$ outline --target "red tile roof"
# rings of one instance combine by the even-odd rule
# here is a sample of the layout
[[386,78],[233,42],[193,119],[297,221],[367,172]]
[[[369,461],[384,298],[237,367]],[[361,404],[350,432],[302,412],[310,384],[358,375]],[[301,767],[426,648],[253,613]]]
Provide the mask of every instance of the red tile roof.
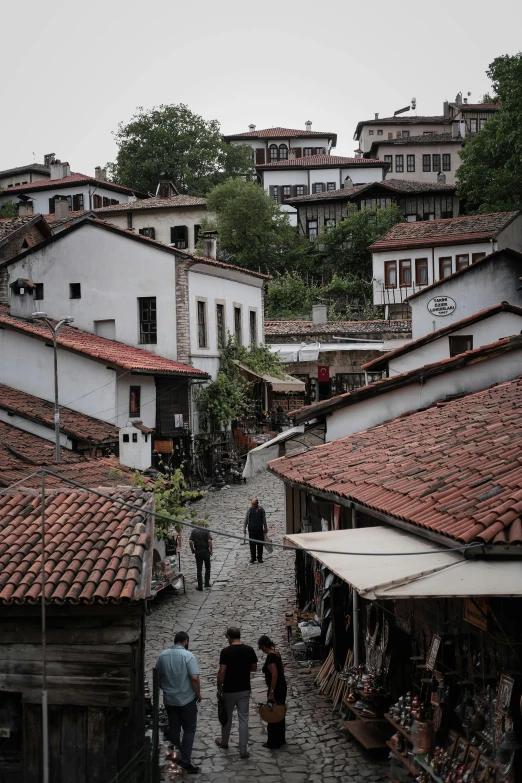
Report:
[[455,400],[438,403],[426,410],[397,418],[389,422],[295,455],[290,455],[271,462],[268,468],[285,480],[332,496],[354,500],[370,508],[463,543],[480,542],[487,544],[522,545],[522,416],[522,377]]
[[434,116],[397,116],[374,119],[365,121],[361,121],[357,124],[354,139],[359,139],[361,130],[365,126],[390,125],[421,125],[426,124],[447,125],[451,125],[451,120],[440,115]]
[[[115,425],[78,412],[69,408],[60,406],[60,431],[74,439],[92,444],[99,444],[117,442],[119,429]],[[54,403],[2,384],[0,384],[0,410],[4,410],[17,415],[25,419],[41,424],[54,430]]]
[[[45,494],[46,533],[45,538],[46,568],[46,601],[52,604],[72,604],[117,603],[144,600],[150,593],[153,537],[153,521],[150,513],[154,508],[153,495],[142,490],[117,488],[105,491],[112,497],[109,501],[85,490],[56,490]],[[33,604],[41,601],[41,538],[40,533],[42,500],[39,491],[15,491],[0,496],[0,604]],[[137,506],[138,510],[122,507],[120,500]]]
[[146,199],[147,194],[109,181],[97,179],[80,173],[71,172],[69,176],[56,179],[52,179],[48,178],[25,184],[8,188],[3,191],[3,195],[7,195],[59,188],[84,184],[86,185],[91,184],[110,190],[131,195],[136,194]]
[[522,350],[522,334],[503,338],[492,343],[458,355],[380,380],[350,392],[335,396],[323,401],[319,401],[289,413],[296,423],[305,422],[317,417],[328,416],[336,410],[367,399],[413,384],[423,383],[431,377],[462,368],[469,364],[473,364],[490,359],[509,352]]
[[[42,466],[55,466],[55,447],[54,440],[47,440],[31,433],[25,432],[14,426],[0,421],[0,475],[6,470],[22,470],[29,473]],[[62,463],[67,464],[79,463],[82,459],[82,455],[63,448]]]
[[106,213],[136,211],[146,209],[163,209],[206,206],[206,199],[193,196],[181,194],[164,198],[157,196],[145,199],[139,199],[132,202],[104,207],[94,211],[103,217]]
[[265,335],[270,337],[279,336],[298,336],[348,334],[356,334],[361,333],[372,334],[376,333],[384,334],[411,333],[411,320],[403,320],[390,321],[384,320],[362,321],[338,321],[315,325],[311,320],[265,320]]
[[389,362],[391,360],[415,350],[420,347],[473,324],[502,312],[509,312],[517,315],[522,316],[522,307],[513,306],[506,302],[502,303],[485,309],[433,332],[427,334],[415,340],[413,340],[368,362],[362,366],[362,370],[373,370],[384,369]]
[[223,137],[227,140],[232,140],[246,138],[279,138],[283,139],[287,138],[328,137],[337,138],[337,134],[329,132],[325,132],[302,130],[277,127],[267,129],[250,131],[238,134],[230,134]]
[[36,214],[37,215],[17,216],[10,218],[4,218],[0,219],[0,245],[10,241],[17,232],[22,232],[34,225],[38,224],[41,229],[44,236],[50,236],[50,230],[42,215]]
[[341,200],[349,200],[360,194],[375,188],[382,188],[398,194],[411,194],[431,192],[455,192],[457,185],[435,182],[421,182],[409,180],[386,179],[381,181],[328,191],[300,196],[293,197],[285,199],[285,203],[299,203],[330,199]]
[[[111,340],[83,331],[72,326],[63,326],[58,334],[57,342],[60,347],[92,358],[99,361],[137,373],[155,375],[180,375],[188,377],[208,377],[206,373],[196,368],[159,356],[148,351]],[[9,305],[0,305],[0,322],[3,326],[39,339],[46,342],[50,340],[50,333],[45,324],[9,315]],[[50,319],[53,324],[57,322]]]
[[314,155],[262,164],[263,165],[256,165],[256,169],[268,169],[300,167],[309,168],[319,168],[347,166],[355,165],[382,166],[389,166],[386,162],[381,160],[359,157],[345,157],[324,154],[320,155]]
[[380,239],[369,246],[369,250],[373,252],[395,249],[403,249],[418,247],[458,244],[476,241],[485,241],[493,239],[513,220],[522,213],[521,211],[510,211],[476,215],[430,221],[404,222],[396,224]]
[[455,103],[451,103],[450,106],[458,108],[459,110],[486,111],[498,111],[500,108],[500,104],[482,103],[475,104],[463,103],[459,104]]
[[[52,448],[52,460],[46,446],[45,457],[45,464],[34,465],[18,460],[13,460],[9,463],[0,457],[0,486],[9,487],[20,482],[19,487],[30,488],[40,488],[42,481],[41,473],[37,473],[42,467],[59,474],[60,478],[46,474],[45,479],[46,488],[54,488],[65,487],[71,490],[69,479],[86,487],[95,488],[104,487],[129,486],[133,484],[135,471],[125,466],[121,465],[116,457],[112,456],[91,459],[63,449],[61,451],[61,462],[57,466],[54,461],[54,443],[43,441]],[[146,486],[149,480],[144,478]],[[36,475],[32,475],[36,470]]]
[[445,144],[452,143],[458,145],[462,145],[463,141],[462,137],[453,137],[451,133],[429,133],[425,134],[412,136],[397,136],[393,138],[386,138],[382,137],[372,142],[371,151],[382,145],[408,145],[406,144],[421,145]]
[[20,166],[5,170],[0,171],[0,177],[5,177],[19,173],[26,172],[33,172],[43,174],[48,173],[46,174],[50,175],[50,168],[48,165],[36,163],[31,163],[25,166]]

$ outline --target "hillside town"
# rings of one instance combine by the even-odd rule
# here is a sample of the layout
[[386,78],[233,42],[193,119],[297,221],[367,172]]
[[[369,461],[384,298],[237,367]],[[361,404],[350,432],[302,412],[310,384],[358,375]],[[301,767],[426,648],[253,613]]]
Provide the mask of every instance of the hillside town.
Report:
[[[439,114],[422,114],[416,98],[368,118],[352,93],[353,142],[325,120],[320,97],[311,97],[300,127],[260,99],[254,123],[231,126],[225,101],[220,124],[165,93],[164,101],[144,102],[113,131],[114,159],[81,171],[61,135],[54,152],[32,153],[45,143],[36,124],[25,153],[3,144],[0,175],[0,783],[172,783],[192,778],[205,783],[516,783],[522,781],[522,272],[522,55],[493,58],[487,72],[491,89],[482,95],[459,91],[458,63],[453,63],[454,90],[441,86],[435,98]],[[389,105],[385,83],[371,98],[376,107]]]

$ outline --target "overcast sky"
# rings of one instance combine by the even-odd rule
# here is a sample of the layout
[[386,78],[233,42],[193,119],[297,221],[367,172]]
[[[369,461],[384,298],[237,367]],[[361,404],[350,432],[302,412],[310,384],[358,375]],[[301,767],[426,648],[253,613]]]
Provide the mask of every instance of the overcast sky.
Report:
[[390,115],[416,97],[418,114],[441,114],[443,100],[471,91],[471,102],[479,100],[489,86],[485,71],[492,58],[506,53],[515,54],[521,47],[522,3],[517,0],[497,0],[493,5],[480,0],[440,0],[430,4],[377,1],[356,3],[345,0],[284,2],[272,0],[256,3],[234,0],[124,0],[91,0],[83,4],[59,0],[3,3],[1,12],[2,50],[0,169],[42,160],[49,151],[70,162],[71,170],[93,175],[94,167],[115,159],[116,149],[112,134],[119,122],[129,120],[137,106],[148,108],[164,103],[184,103],[207,119],[218,119],[224,133],[244,132],[252,122],[258,129],[275,126],[302,128],[309,118],[315,130],[338,132],[337,154],[353,155],[353,134],[358,120]]

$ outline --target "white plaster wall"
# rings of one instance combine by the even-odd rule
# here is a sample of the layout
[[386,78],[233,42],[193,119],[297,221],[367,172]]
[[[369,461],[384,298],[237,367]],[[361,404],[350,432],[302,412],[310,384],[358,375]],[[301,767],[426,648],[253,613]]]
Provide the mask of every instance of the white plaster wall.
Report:
[[[378,147],[375,157],[381,159],[386,155],[392,155],[392,170],[388,172],[388,178],[410,180],[421,182],[436,182],[438,171],[431,170],[427,172],[423,172],[423,154],[430,154],[430,163],[432,163],[432,154],[439,154],[441,158],[441,171],[442,169],[442,154],[451,154],[451,170],[441,172],[445,175],[447,184],[455,184],[455,174],[460,164],[459,150],[463,147],[461,143],[431,144],[401,144],[396,145],[384,144]],[[407,172],[407,155],[415,155],[415,172]],[[403,155],[404,172],[396,172],[396,155]]]
[[[405,123],[404,126],[398,125],[380,125],[363,126],[359,141],[360,148],[364,153],[370,150],[372,143],[388,139],[388,134],[392,133],[395,139],[398,133],[404,130],[409,131],[410,136],[414,136],[423,135],[424,132],[432,132],[437,133],[450,132],[452,126],[448,125],[432,124],[426,123],[415,125],[409,125]],[[369,130],[373,130],[373,135],[369,135]],[[382,135],[378,135],[378,130],[382,130]]]
[[[220,352],[217,345],[216,303],[225,303],[225,322],[227,331],[234,335],[234,305],[242,305],[242,344],[248,347],[250,343],[249,313],[251,308],[257,311],[257,343],[263,342],[262,280],[253,278],[252,284],[191,270],[189,274],[189,304],[191,341],[190,346],[191,356],[194,366],[210,373],[214,379],[219,368],[219,358]],[[207,301],[207,348],[198,348],[197,309],[198,296]]]
[[410,411],[415,411],[449,395],[459,393],[472,393],[485,389],[494,384],[514,379],[522,373],[522,350],[512,352],[474,364],[424,380],[422,385],[418,383],[380,395],[374,398],[365,400],[334,412],[327,420],[326,443],[380,424]]
[[[152,462],[152,434],[146,435],[132,426],[121,428],[119,435],[119,459],[120,463],[133,469],[144,471],[150,467]],[[128,435],[130,442],[123,442],[123,435]],[[136,442],[133,441],[133,436],[136,436]]]
[[[85,223],[78,229],[9,266],[10,281],[22,276],[44,285],[44,298],[37,307],[56,319],[68,314],[75,318],[74,326],[95,334],[95,321],[115,319],[115,340],[134,346],[140,347],[167,358],[176,359],[175,255],[143,243]],[[157,302],[158,344],[139,344],[139,312],[138,297],[156,296]],[[81,299],[69,299],[69,283],[81,283]]]
[[354,184],[362,184],[380,181],[384,178],[384,167],[376,166],[365,166],[361,164],[353,164],[352,166],[332,167],[321,169],[308,169],[304,167],[289,167],[284,170],[264,170],[263,175],[263,186],[268,193],[270,186],[293,185],[304,185],[309,187],[309,193],[313,193],[313,184],[334,182],[336,190],[343,186],[348,175]]
[[[59,404],[106,421],[113,421],[116,413],[116,372],[103,364],[58,348]],[[41,341],[5,328],[0,331],[0,382],[7,385],[50,401],[54,401],[54,383],[53,350]]]
[[111,420],[120,427],[125,426],[130,419],[129,410],[130,386],[141,386],[140,401],[140,416],[131,418],[141,420],[145,426],[153,428],[156,426],[156,388],[153,376],[128,373],[122,376],[123,371],[120,371],[117,383],[117,417]]
[[27,183],[49,179],[50,177],[41,172],[19,171],[18,173],[8,176],[0,177],[0,189],[8,188],[9,185],[13,185]]
[[[9,425],[26,432],[33,434],[51,442],[55,442],[55,436],[54,427],[47,427],[41,424],[29,420],[23,417],[16,415],[10,415],[7,411],[0,409],[0,421],[4,422]],[[63,448],[72,449],[72,442],[65,434],[60,433],[60,444]]]
[[501,312],[490,317],[471,325],[455,331],[430,343],[405,354],[391,359],[389,366],[391,376],[448,358],[450,354],[449,349],[449,337],[464,335],[473,335],[473,349],[495,342],[504,337],[519,334],[522,328],[522,317],[514,313]]
[[497,248],[500,249],[509,248],[521,252],[522,250],[522,214],[513,219],[499,235],[496,244]]
[[[49,214],[49,200],[55,196],[72,196],[83,193],[84,209],[92,209],[92,197],[94,194],[116,200],[120,203],[126,203],[130,199],[128,194],[120,193],[101,186],[82,184],[77,184],[73,184],[69,187],[53,187],[50,185],[47,189],[31,192],[30,189],[23,191],[24,195],[33,199],[33,209],[34,213]],[[6,201],[17,200],[17,193],[10,194],[8,190],[0,192],[0,205]]]
[[352,166],[343,167],[342,172],[343,183],[348,175],[354,184],[363,184],[381,181],[384,179],[386,167],[374,166],[365,166],[362,164],[355,164]]
[[[178,208],[146,209],[139,211],[131,210],[132,220],[132,226],[137,234],[141,228],[153,227],[155,231],[155,239],[166,244],[171,244],[171,228],[178,226],[188,226],[188,240],[189,244],[187,249],[191,252],[195,249],[195,236],[194,225],[201,225],[203,217],[213,217],[207,213],[206,207],[202,206],[186,209]],[[99,212],[98,215],[101,219],[125,229],[128,228],[127,213]]]
[[[303,185],[308,186],[309,180],[309,170],[311,175],[313,172],[308,169],[300,167],[289,167],[284,170],[267,170],[263,171],[263,185],[267,193],[270,186],[293,185]],[[315,181],[325,181],[318,177]]]

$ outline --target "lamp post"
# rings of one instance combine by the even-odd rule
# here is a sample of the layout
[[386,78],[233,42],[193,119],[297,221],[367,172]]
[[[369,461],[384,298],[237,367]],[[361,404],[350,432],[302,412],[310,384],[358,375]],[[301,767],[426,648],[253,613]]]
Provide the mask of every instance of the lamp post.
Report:
[[51,332],[53,339],[54,367],[54,381],[55,403],[54,417],[55,435],[56,463],[59,464],[60,460],[60,418],[58,394],[58,374],[57,351],[57,337],[58,333],[63,326],[73,322],[74,318],[70,316],[62,318],[54,327],[45,312],[36,312],[32,314],[32,319],[36,321],[43,321],[47,326]]

